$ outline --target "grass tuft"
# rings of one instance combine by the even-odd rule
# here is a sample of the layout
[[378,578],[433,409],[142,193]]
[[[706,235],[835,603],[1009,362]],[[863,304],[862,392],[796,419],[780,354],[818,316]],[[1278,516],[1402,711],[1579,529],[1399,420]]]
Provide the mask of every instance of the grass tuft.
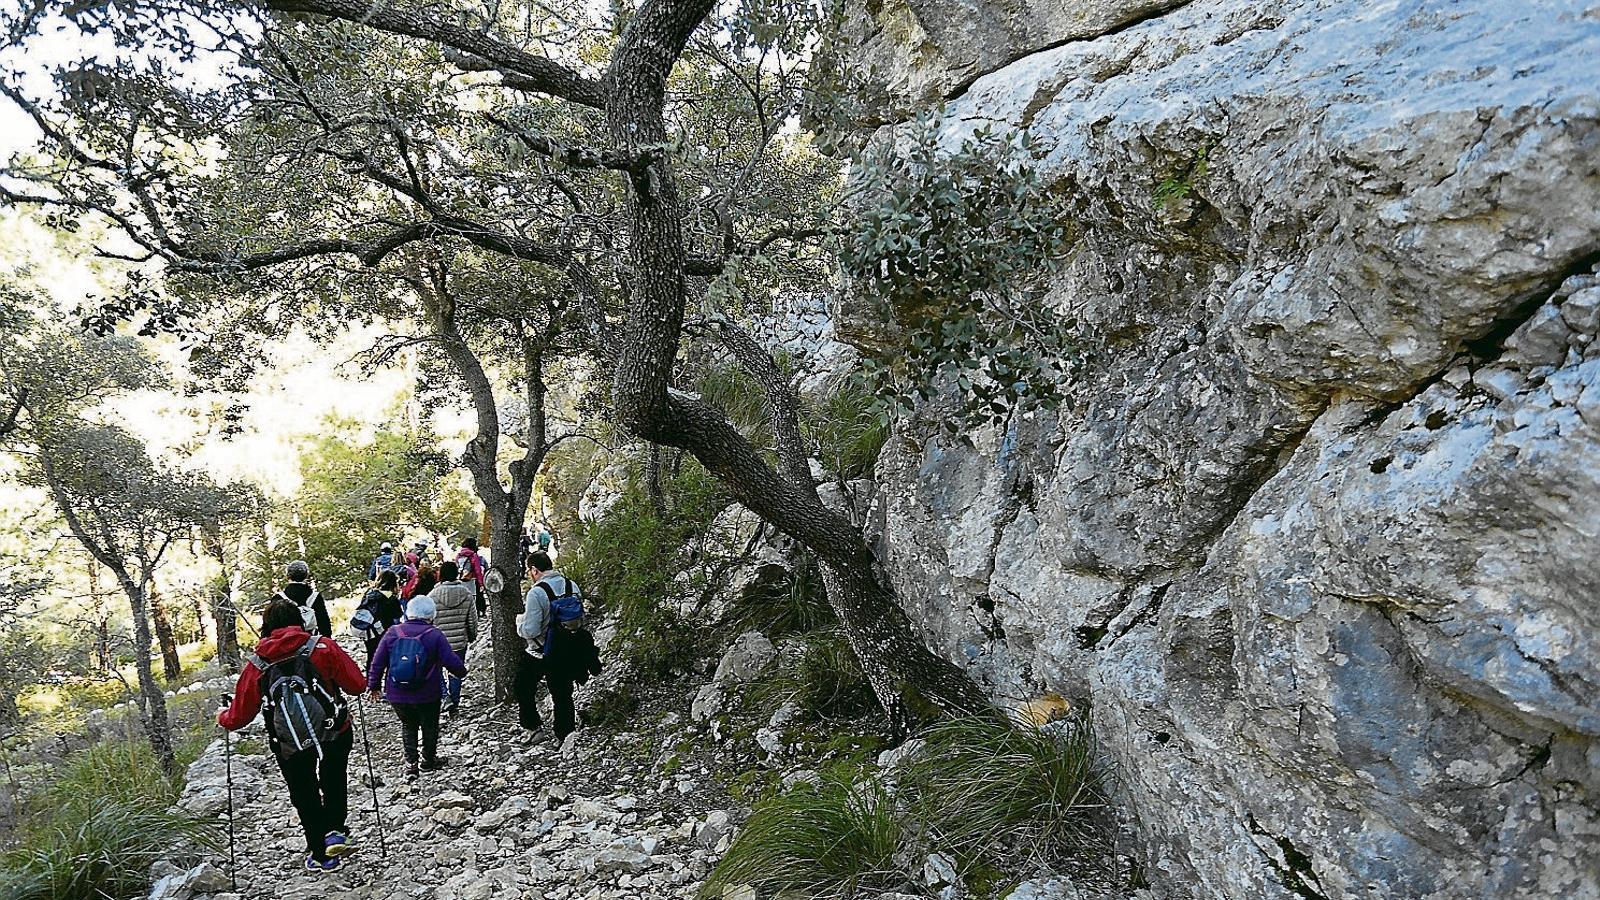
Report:
[[1000,718],[980,717],[949,720],[935,725],[924,734],[925,750],[908,763],[902,783],[910,787],[917,817],[929,831],[935,844],[951,850],[965,864],[1020,855],[1058,856],[1091,847],[1102,802],[1092,731],[1082,719],[1056,723],[1041,729],[1018,727]]
[[786,895],[833,900],[868,891],[890,889],[905,880],[893,861],[902,844],[902,832],[891,797],[876,779],[853,780],[848,770],[835,769],[824,775],[819,785],[804,784],[760,802],[700,892],[701,898],[720,897],[725,887],[746,884],[756,887],[759,896]]
[[748,590],[736,598],[728,618],[737,631],[758,630],[772,638],[811,631],[835,623],[836,618],[828,602],[820,571],[814,558],[803,551],[794,572],[789,576],[757,589]]
[[148,868],[176,842],[214,848],[218,840],[216,824],[169,811],[179,786],[164,777],[149,747],[140,741],[103,742],[75,756],[60,778],[35,799],[29,822],[18,834],[15,845],[0,855],[0,900],[101,900],[141,896],[149,891]]
[[822,629],[802,636],[800,653],[773,670],[756,689],[757,699],[764,705],[775,707],[793,701],[809,718],[825,720],[851,719],[867,714],[876,708],[875,697],[855,654],[840,631],[836,629]]

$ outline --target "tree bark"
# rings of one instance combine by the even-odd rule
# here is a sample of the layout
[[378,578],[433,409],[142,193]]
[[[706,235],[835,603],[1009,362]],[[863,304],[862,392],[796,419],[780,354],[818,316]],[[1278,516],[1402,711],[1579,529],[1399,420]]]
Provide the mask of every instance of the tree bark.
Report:
[[150,585],[146,596],[162,658],[165,680],[170,683],[175,682],[181,677],[181,662],[178,652],[176,637],[169,613],[162,596]]
[[202,536],[206,553],[218,563],[220,571],[212,589],[212,615],[215,631],[216,659],[231,672],[238,672],[242,663],[238,640],[238,615],[234,597],[239,585],[241,566],[230,570],[227,564],[227,552],[224,538],[219,527],[208,526]]
[[[890,587],[877,577],[872,553],[858,527],[820,502],[808,472],[781,478],[717,408],[669,390],[683,325],[686,253],[677,187],[668,159],[656,156],[646,174],[631,177],[627,203],[630,215],[631,309],[614,375],[612,398],[620,422],[637,437],[689,451],[747,507],[813,551],[822,565],[831,603],[898,733],[935,709],[964,714],[988,708],[982,693],[953,664],[929,651],[913,632]],[[618,148],[632,152],[669,143],[662,112],[666,79],[692,32],[714,6],[711,0],[646,0],[622,34],[605,77],[607,128]],[[782,453],[786,470],[802,469],[791,448]]]
[[118,572],[119,581],[129,599],[134,629],[134,649],[143,725],[148,740],[157,759],[170,778],[178,775],[178,766],[172,742],[170,725],[163,691],[155,678],[150,648],[152,635],[146,602],[153,596],[148,590],[150,582],[146,578],[142,587],[133,583],[123,572]]

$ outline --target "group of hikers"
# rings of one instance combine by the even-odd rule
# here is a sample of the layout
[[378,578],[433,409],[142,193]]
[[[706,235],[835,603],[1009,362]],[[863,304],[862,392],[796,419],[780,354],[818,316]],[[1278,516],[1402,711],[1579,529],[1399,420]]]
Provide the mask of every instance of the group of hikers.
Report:
[[[348,762],[354,739],[348,697],[387,702],[399,720],[408,780],[449,765],[439,751],[440,715],[453,716],[460,707],[468,651],[487,612],[486,564],[474,539],[466,538],[453,558],[432,564],[426,542],[403,554],[385,541],[367,571],[371,583],[351,620],[351,630],[366,642],[365,670],[335,641],[326,603],[314,587],[306,561],[289,563],[286,583],[263,610],[258,642],[216,720],[230,733],[263,716],[266,734],[305,834],[307,871],[330,871],[357,849],[348,832]],[[553,736],[558,743],[577,728],[573,690],[602,670],[597,648],[586,626],[583,596],[579,585],[554,567],[549,528],[523,534],[522,566],[530,584],[515,623],[523,643],[513,686],[524,743],[537,742],[543,730],[537,687],[546,683],[554,708]]]

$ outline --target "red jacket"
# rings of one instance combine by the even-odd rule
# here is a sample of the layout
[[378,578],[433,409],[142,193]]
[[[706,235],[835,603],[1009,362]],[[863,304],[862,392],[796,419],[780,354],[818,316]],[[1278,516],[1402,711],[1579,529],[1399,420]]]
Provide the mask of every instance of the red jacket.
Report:
[[[328,683],[352,695],[359,694],[366,688],[366,680],[356,662],[331,638],[319,637],[310,658],[312,664]],[[247,662],[239,675],[232,704],[218,714],[217,722],[227,730],[236,731],[253,721],[261,710],[262,698],[260,679],[262,673],[253,662]],[[297,625],[277,629],[258,643],[255,653],[269,664],[287,658],[300,651],[309,637],[309,633]]]

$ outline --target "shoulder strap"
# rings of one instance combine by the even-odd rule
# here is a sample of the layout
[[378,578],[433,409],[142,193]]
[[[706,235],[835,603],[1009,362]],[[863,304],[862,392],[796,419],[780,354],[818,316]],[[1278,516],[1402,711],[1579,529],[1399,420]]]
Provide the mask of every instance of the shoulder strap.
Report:
[[305,602],[305,606],[313,606],[320,598],[320,593],[313,588],[312,592]]
[[552,604],[559,598],[548,581],[542,579],[536,583],[536,586],[542,588],[547,595]]
[[313,634],[309,636],[307,641],[303,644],[299,651],[299,655],[303,656],[309,659],[316,647],[319,639],[318,635]]

